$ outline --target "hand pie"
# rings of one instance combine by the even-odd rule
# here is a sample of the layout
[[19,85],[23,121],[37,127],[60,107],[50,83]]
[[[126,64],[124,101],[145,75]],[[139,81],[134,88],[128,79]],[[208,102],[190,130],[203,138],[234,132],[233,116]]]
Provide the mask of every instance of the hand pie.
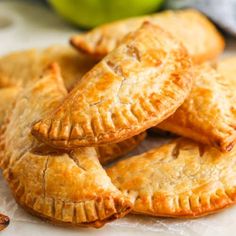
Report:
[[56,65],[52,65],[50,69],[43,75],[41,79],[27,86],[19,95],[4,130],[1,147],[2,151],[1,156],[1,167],[3,170],[3,174],[9,185],[17,202],[31,213],[55,223],[62,224],[100,227],[107,222],[123,216],[129,212],[132,206],[130,201],[113,185],[98,161],[96,150],[92,147],[82,148],[68,152],[64,152],[56,150],[39,143],[31,134],[31,124],[42,116],[46,115],[58,105],[64,98],[66,91],[59,74],[59,69]]
[[111,178],[113,183],[125,194],[131,198],[134,204],[133,213],[157,216],[174,217],[197,217],[213,213],[236,203],[236,148],[228,153],[223,153],[212,147],[198,144],[186,139],[177,139],[177,140],[145,153],[120,162],[106,171]]
[[213,59],[219,55],[224,50],[224,41],[221,35],[217,31],[213,24],[203,15],[199,12],[191,9],[192,10],[170,11],[137,18],[132,18],[103,25],[87,33],[74,36],[71,40],[72,45],[80,51],[91,55],[94,57],[102,58],[116,47],[124,36],[128,33],[135,30],[145,21],[149,21],[154,24],[157,24],[171,33],[179,40],[182,42],[189,52],[195,62],[200,62]]
[[83,74],[89,70],[95,64],[95,60],[90,59],[83,55],[76,53],[76,51],[71,48],[67,46],[54,46],[41,50],[32,49],[9,54],[0,58],[0,87],[12,86],[19,85],[25,85],[29,80],[37,79],[42,70],[49,64],[53,62],[58,62],[61,68],[63,78],[65,82],[67,89],[71,89],[76,81],[81,78]]
[[16,96],[20,90],[20,88],[16,86],[11,86],[13,87],[8,87],[0,89],[0,128],[5,118],[7,113],[8,113],[8,110],[10,110],[12,106]]
[[33,127],[32,132],[36,137],[44,142],[56,147],[69,149],[81,146],[94,146],[103,144],[120,142],[142,132],[148,128],[157,124],[172,114],[183,102],[188,95],[192,86],[191,64],[187,53],[184,47],[159,27],[146,22],[140,29],[128,35],[118,47],[100,62],[81,79],[62,104],[50,115],[46,118],[36,123]]
[[200,66],[195,66],[194,85],[190,95],[176,112],[165,121],[158,125],[158,128],[172,132],[195,140],[203,143],[213,145],[217,147],[222,151],[227,151],[231,150],[235,143],[236,139],[236,107],[235,102],[231,98],[236,88],[228,78],[221,76],[210,64],[205,64]]
[[0,212],[0,231],[1,231],[7,227],[9,225],[10,221],[9,217],[6,216],[1,214]]
[[100,163],[104,165],[109,163],[122,156],[126,154],[130,151],[134,149],[144,140],[146,136],[146,132],[144,132],[140,134],[123,141],[119,143],[110,144],[99,146],[96,147],[97,152],[99,155],[99,159]]

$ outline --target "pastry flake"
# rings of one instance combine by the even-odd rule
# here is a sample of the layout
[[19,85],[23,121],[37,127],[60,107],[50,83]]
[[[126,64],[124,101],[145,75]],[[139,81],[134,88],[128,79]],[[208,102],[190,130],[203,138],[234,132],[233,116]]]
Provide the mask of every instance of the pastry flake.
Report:
[[67,89],[71,89],[76,81],[80,79],[95,63],[95,61],[81,54],[78,54],[74,49],[67,46],[57,45],[59,46],[52,46],[48,48],[39,50],[35,49],[31,49],[17,52],[11,53],[0,58],[0,87],[13,86],[19,85],[24,87],[27,83],[37,79],[42,70],[51,63],[56,62],[58,63],[61,69],[62,76],[66,85]]
[[236,203],[236,149],[234,148],[231,152],[223,153],[212,147],[202,145],[186,139],[181,138],[145,153],[117,163],[106,171],[110,177],[113,183],[125,194],[131,198],[134,205],[132,213],[156,216],[173,217],[198,217],[214,213],[231,205]]
[[206,17],[196,10],[188,9],[189,10],[169,11],[148,16],[127,19],[103,25],[92,30],[87,33],[72,37],[71,44],[80,51],[90,55],[94,57],[101,58],[103,57],[115,48],[126,34],[137,29],[144,21],[149,21],[154,24],[157,24],[171,33],[184,44],[195,62],[200,62],[213,59],[219,55],[224,50],[224,41],[222,36],[217,31],[215,27]]
[[4,230],[8,225],[9,225],[10,221],[9,217],[4,215],[0,213],[0,231]]
[[103,165],[107,164],[126,154],[137,147],[145,138],[146,136],[146,132],[144,132],[140,134],[132,137],[131,138],[118,143],[109,144],[96,147],[97,152],[99,155],[99,160],[102,165]]
[[130,211],[132,204],[111,182],[105,171],[101,166],[98,160],[97,152],[94,147],[81,148],[67,152],[54,149],[38,142],[31,134],[31,126],[34,121],[51,112],[64,98],[67,92],[61,79],[58,66],[54,64],[43,74],[42,78],[31,84],[27,85],[19,95],[9,117],[4,126],[3,133],[1,139],[1,160],[0,165],[3,170],[4,177],[7,181],[16,200],[21,206],[33,214],[57,224],[64,224],[78,226],[88,226],[99,227],[112,220],[122,217]]
[[194,78],[194,85],[190,95],[176,112],[157,127],[192,139],[196,141],[214,146],[218,148],[222,151],[230,151],[234,145],[236,140],[236,110],[235,103],[233,99],[235,87],[231,80],[226,77],[224,77],[208,63],[195,67]]
[[120,142],[142,132],[148,128],[157,124],[172,114],[183,102],[188,95],[192,86],[191,63],[188,55],[184,47],[167,33],[158,27],[146,22],[142,27],[135,32],[129,34],[117,48],[101,61],[80,80],[61,105],[48,117],[34,124],[31,132],[40,140],[55,147],[69,149],[81,146],[93,146]]

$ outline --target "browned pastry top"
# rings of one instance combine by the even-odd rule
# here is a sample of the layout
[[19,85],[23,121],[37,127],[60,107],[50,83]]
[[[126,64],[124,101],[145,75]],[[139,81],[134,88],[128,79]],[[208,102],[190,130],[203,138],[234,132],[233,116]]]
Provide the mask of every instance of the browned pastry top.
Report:
[[[167,130],[203,143],[212,145],[218,148],[222,151],[230,151],[236,143],[236,111],[235,94],[236,84],[235,79],[231,78],[227,75],[227,71],[223,72],[223,65],[221,69],[217,70],[210,64],[206,63],[199,66],[195,66],[194,71],[194,85],[190,95],[175,113],[157,127]],[[219,63],[219,67],[221,67],[221,63]],[[223,75],[220,74],[222,71]]]
[[84,34],[80,34],[72,37],[71,42],[73,46],[79,50],[96,58],[102,58],[115,48],[126,34],[135,30],[145,21],[150,21],[151,23],[159,25],[173,34],[176,38],[182,42],[195,62],[197,63],[216,58],[224,49],[224,40],[215,27],[204,15],[197,11],[192,9],[186,9],[188,10],[171,11],[167,11],[147,16],[132,18],[106,24],[98,27]]
[[108,175],[111,177],[113,183],[125,194],[130,197],[134,204],[133,213],[157,216],[180,217],[196,217],[210,214],[236,203],[236,149],[234,148],[231,152],[223,153],[214,148],[193,142],[189,140],[180,138],[176,140],[138,156],[122,161],[107,170]]
[[40,140],[50,145],[60,148],[65,148],[69,149],[81,146],[92,146],[122,141],[140,133],[148,128],[157,124],[172,114],[183,102],[188,95],[192,86],[191,63],[186,50],[183,46],[168,33],[160,28],[149,23],[145,23],[142,27],[135,32],[129,34],[117,48],[101,61],[80,80],[62,104],[50,115],[46,118],[38,122],[33,126],[32,133]]

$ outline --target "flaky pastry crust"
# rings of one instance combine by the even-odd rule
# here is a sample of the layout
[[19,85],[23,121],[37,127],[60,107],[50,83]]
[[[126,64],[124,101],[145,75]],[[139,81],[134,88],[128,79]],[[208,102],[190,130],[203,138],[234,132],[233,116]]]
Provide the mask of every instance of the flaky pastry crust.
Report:
[[217,31],[213,24],[203,15],[199,12],[192,9],[187,10],[173,11],[168,11],[148,16],[127,19],[103,25],[98,27],[87,33],[78,35],[71,38],[71,44],[80,51],[90,55],[96,58],[102,58],[116,47],[124,36],[128,33],[135,30],[145,21],[149,21],[154,24],[157,24],[171,33],[179,40],[181,41],[188,50],[194,61],[197,63],[216,58],[224,49],[224,39]]
[[190,138],[202,143],[213,145],[223,151],[230,151],[233,147],[236,141],[236,107],[234,98],[235,96],[235,88],[236,83],[226,77],[224,77],[213,67],[209,63],[194,67],[195,74],[194,85],[190,95],[176,112],[165,121],[158,125],[159,128]]
[[96,149],[99,156],[99,159],[100,163],[104,165],[109,163],[126,154],[137,147],[145,138],[146,136],[146,132],[144,132],[140,134],[132,137],[131,138],[118,143],[109,144],[100,146],[97,146]]
[[52,146],[69,149],[81,146],[94,146],[103,144],[120,142],[140,133],[154,125],[159,123],[172,114],[183,102],[188,95],[192,86],[191,63],[187,52],[183,46],[170,35],[158,27],[146,22],[140,29],[128,35],[118,47],[100,62],[81,79],[62,104],[48,117],[34,124],[32,132],[38,139]]
[[[130,138],[119,143],[109,144],[96,147],[96,150],[98,154],[100,163],[104,165],[109,163],[118,158],[126,154],[134,149],[145,139],[146,135],[146,133],[145,132]],[[16,86],[12,87],[8,87],[2,88],[0,90],[0,128],[4,121],[7,116],[8,112],[10,112],[18,93],[23,89]]]
[[236,203],[236,149],[234,148],[231,152],[223,153],[212,147],[202,145],[186,139],[180,138],[169,143],[138,156],[119,162],[107,170],[108,175],[110,176],[113,183],[125,194],[130,197],[134,204],[133,213],[157,216],[172,217],[198,217],[216,212]]
[[111,182],[99,162],[96,150],[92,147],[78,149],[67,152],[55,150],[40,143],[31,135],[31,126],[34,121],[46,115],[54,109],[64,98],[67,92],[61,79],[58,66],[54,63],[43,75],[41,79],[27,86],[19,95],[8,119],[5,124],[1,140],[0,166],[3,170],[4,177],[7,181],[16,200],[21,206],[33,214],[57,224],[64,224],[76,226],[87,226],[100,227],[110,221],[123,216],[130,211],[132,204]]
[[79,54],[72,48],[68,46],[59,45],[55,45],[41,50],[37,49],[32,49],[11,53],[1,57],[0,60],[0,87],[13,86],[25,86],[29,82],[33,80],[37,80],[42,70],[51,63],[56,62],[58,63],[61,69],[62,76],[66,86],[69,90],[73,87],[74,83],[78,80],[95,64],[95,60],[87,57],[85,55]]

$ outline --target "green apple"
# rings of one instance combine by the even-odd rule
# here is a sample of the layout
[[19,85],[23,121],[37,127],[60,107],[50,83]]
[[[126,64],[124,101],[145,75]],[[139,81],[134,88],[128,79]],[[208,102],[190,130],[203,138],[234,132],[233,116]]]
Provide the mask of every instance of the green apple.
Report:
[[159,9],[162,4],[164,0],[48,0],[58,13],[66,19],[71,22],[81,27],[86,28],[91,28],[96,26],[100,24],[124,18],[146,14],[153,12]]

